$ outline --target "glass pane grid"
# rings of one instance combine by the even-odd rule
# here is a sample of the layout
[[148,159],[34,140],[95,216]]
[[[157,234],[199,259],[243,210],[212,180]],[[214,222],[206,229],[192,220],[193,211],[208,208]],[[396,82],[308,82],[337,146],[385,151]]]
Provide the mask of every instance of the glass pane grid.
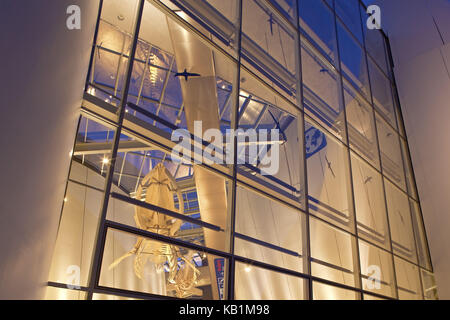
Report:
[[[105,121],[96,121],[83,117],[80,123],[63,213],[63,228],[60,232],[50,280],[55,284],[68,282],[63,277],[67,264],[80,265],[85,296],[55,289],[51,294],[66,298],[117,299],[124,293],[141,298],[156,296],[211,299],[418,299],[436,297],[431,265],[413,174],[398,108],[384,35],[378,31],[372,33],[364,28],[364,8],[359,1],[329,0],[325,1],[249,0],[233,1],[198,0],[180,9],[168,0],[153,3],[133,0],[120,12],[115,0],[105,0],[106,6],[99,19],[99,31],[88,91],[95,106],[112,106],[126,115],[118,120],[111,108],[104,111]],[[194,161],[177,162],[168,151],[170,135],[180,128],[193,135],[195,119],[207,124],[196,135],[212,128],[226,136],[227,129],[280,130],[279,148],[252,149],[250,140],[236,147],[238,159],[252,160],[252,151],[258,150],[250,166],[233,163],[218,170],[215,166],[201,167]],[[276,173],[266,174],[263,162],[271,159],[278,155],[279,163]],[[87,288],[97,276],[100,281],[93,285],[110,288],[110,292],[100,294]],[[227,288],[231,259],[235,256],[235,283]],[[95,230],[105,224],[110,226],[99,230],[105,233],[105,243],[94,238]],[[136,19],[141,19],[141,28],[135,35],[132,28]],[[100,274],[89,268],[91,261],[102,268]],[[230,230],[228,221],[236,218],[236,226]],[[121,135],[114,143],[115,130]],[[68,246],[76,249],[65,253]],[[169,191],[161,192],[161,184]]]

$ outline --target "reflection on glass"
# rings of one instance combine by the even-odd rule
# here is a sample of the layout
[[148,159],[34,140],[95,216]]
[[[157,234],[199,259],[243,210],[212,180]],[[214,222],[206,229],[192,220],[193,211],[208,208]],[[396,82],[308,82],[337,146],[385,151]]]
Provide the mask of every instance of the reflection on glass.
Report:
[[377,115],[376,121],[377,125],[378,137],[380,147],[381,155],[381,161],[384,174],[392,180],[400,187],[404,190],[406,190],[405,178],[404,171],[402,153],[401,147],[398,134],[385,122]]
[[349,86],[345,86],[344,96],[348,127],[348,133],[350,145],[361,156],[368,161],[374,166],[380,168],[378,148],[374,122],[374,115],[372,107],[358,94]]
[[339,84],[339,80],[337,72],[332,68],[321,60],[317,58],[317,53],[314,49],[302,44],[302,72],[303,78],[304,100],[303,101],[305,112],[322,125],[327,128],[340,139],[344,139],[345,135],[344,116],[342,105],[340,101]]
[[[365,42],[368,53],[376,62],[378,66],[382,69],[385,74],[390,75],[387,68],[388,68],[387,45],[381,30],[375,29],[370,29],[365,27],[363,28],[364,32]],[[369,17],[365,9],[361,4],[361,9],[362,21],[365,22]]]
[[352,153],[351,159],[352,163],[352,171],[355,205],[355,210],[357,219],[359,236],[370,242],[373,242],[388,249],[389,247],[389,234],[387,224],[387,217],[383,186],[383,181],[381,175],[354,154]]
[[411,216],[408,198],[401,190],[385,179],[386,201],[387,199],[388,212],[393,249],[395,253],[404,258],[417,264],[417,259],[416,250],[413,232],[413,226],[411,220]]
[[302,263],[304,221],[305,217],[301,211],[290,208],[275,201],[260,195],[242,187],[238,187],[237,191],[236,208],[236,230],[239,239],[236,239],[235,251],[238,255],[278,266],[287,269],[302,272],[303,268]]
[[296,1],[294,0],[269,0],[271,3],[275,5],[278,10],[282,12],[283,15],[294,23],[296,23],[294,17],[295,19],[296,14],[295,9],[296,11]]
[[350,34],[348,32],[343,25],[339,21],[338,26],[338,34],[341,64],[343,74],[348,81],[363,95],[367,98],[370,98],[370,89],[366,58],[364,50],[354,37]]
[[[104,122],[96,121],[82,116],[80,122],[74,150],[72,151],[72,155],[76,161],[91,167],[102,175],[105,174],[110,163],[111,157],[112,143],[114,139],[115,132],[115,128]],[[129,140],[126,136],[121,136],[121,141]],[[105,187],[103,186],[97,186],[99,189]]]
[[238,300],[301,300],[305,299],[304,292],[305,281],[303,279],[288,275],[256,267],[251,265],[237,262],[236,264],[235,297]]
[[359,245],[360,258],[363,289],[374,293],[390,297],[396,297],[394,282],[393,264],[392,255],[386,251],[360,240]]
[[264,79],[269,85],[273,86],[280,92],[288,98],[295,102],[296,91],[297,87],[297,69],[298,64],[296,60],[296,39],[295,30],[275,11],[263,1],[259,0],[243,0],[242,37],[242,57],[243,64]]
[[[243,137],[250,136],[243,141],[239,142],[237,152],[239,168],[239,173],[259,184],[270,186],[271,191],[276,191],[296,201],[300,201],[304,204],[303,174],[299,174],[303,168],[303,164],[299,142],[302,137],[302,124],[300,113],[287,101],[257,81],[242,69],[242,76],[247,79],[241,86],[238,114],[239,126]],[[272,135],[272,130],[278,130],[278,137]],[[251,141],[251,134],[255,135],[258,141]],[[265,139],[264,133],[268,133]]]
[[333,14],[330,8],[321,0],[304,0],[299,2],[299,14],[301,30],[303,34],[320,52],[330,62],[337,66],[337,47],[335,27]]
[[355,248],[355,239],[349,234],[334,228],[323,222],[312,217],[310,220],[311,245],[312,267],[312,275],[315,276],[350,286],[355,286],[356,282],[354,252]]
[[344,289],[317,282],[313,282],[313,290],[314,300],[359,300],[358,293],[354,291]]
[[359,9],[359,0],[335,0],[335,6],[336,12],[338,16],[345,24],[350,31],[362,45],[363,41],[361,19]]
[[394,103],[393,99],[391,82],[380,70],[374,63],[372,59],[369,59],[369,71],[373,98],[374,106],[384,119],[389,122],[392,127],[397,128],[396,113],[394,107]]
[[394,257],[398,290],[399,299],[404,300],[421,300],[422,296],[420,280],[418,267],[401,259],[397,257]]
[[[232,56],[236,56],[236,48],[235,44],[237,43],[236,32],[238,25],[238,0],[229,0],[225,1],[213,0],[184,0],[180,3],[180,1],[163,0],[159,1],[165,6],[163,10],[170,10],[191,27],[201,34],[203,38],[213,42],[216,45],[220,47]],[[150,25],[152,26],[145,31],[151,33],[165,25],[165,21],[154,20],[153,23],[150,19],[158,16],[153,12],[148,15]],[[165,20],[162,14],[163,20]]]
[[341,226],[350,230],[352,221],[351,217],[352,215],[349,199],[349,172],[347,151],[344,145],[339,142],[326,133],[319,127],[314,125],[310,122],[306,122],[305,127],[305,139],[307,163],[308,183],[308,195],[310,210],[330,222]]

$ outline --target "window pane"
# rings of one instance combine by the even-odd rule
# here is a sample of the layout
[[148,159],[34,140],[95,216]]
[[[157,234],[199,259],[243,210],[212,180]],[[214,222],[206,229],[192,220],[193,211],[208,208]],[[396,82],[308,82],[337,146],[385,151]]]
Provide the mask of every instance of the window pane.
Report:
[[[213,172],[209,169],[189,162],[181,163],[174,160],[170,153],[170,148],[166,153],[152,143],[143,142],[142,139],[132,141],[134,147],[130,149],[125,145],[119,145],[119,152],[114,171],[115,182],[121,186],[120,192],[116,192],[110,196],[108,219],[119,223],[187,242],[223,251],[228,250],[227,239],[228,230],[227,225],[229,210],[230,181],[224,176]],[[215,257],[208,255],[202,259],[201,265],[206,267],[203,273],[212,275],[210,285],[214,288],[216,282]],[[163,294],[164,288],[155,289],[142,286],[136,283],[136,290],[153,293]],[[205,289],[203,297],[209,297],[211,290],[215,296],[218,289]],[[149,131],[157,139],[164,139],[165,135],[157,135],[158,131]],[[124,126],[135,125],[132,121],[134,117],[130,115]],[[133,243],[123,247],[129,251],[133,249]],[[132,271],[125,277],[134,277]],[[169,259],[166,254],[158,254]],[[166,294],[172,296],[173,291]],[[148,245],[153,247],[153,241]],[[160,259],[160,265],[165,263]],[[146,250],[143,246],[138,249]],[[186,216],[179,219],[179,215]],[[167,145],[166,140],[161,140]],[[110,261],[107,267],[114,261]],[[135,130],[139,127],[134,126]]]
[[405,178],[404,171],[402,154],[401,147],[398,134],[385,122],[377,115],[377,123],[378,137],[380,146],[382,167],[383,167],[383,173],[396,183],[400,187],[404,190],[406,190]]
[[247,79],[241,86],[239,105],[239,127],[242,139],[238,142],[238,173],[248,180],[252,180],[253,184],[266,185],[271,193],[282,195],[296,202],[301,202],[304,208],[304,163],[301,154],[301,143],[303,126],[301,116],[298,110],[293,107],[291,103],[259,82],[243,69],[241,75]]
[[[212,0],[185,0],[181,3],[178,1],[163,0],[162,2],[179,17],[189,24],[191,28],[195,28],[199,32],[206,38],[219,46],[232,56],[236,56],[236,49],[234,45],[236,42],[236,35],[238,4],[237,0],[222,1]],[[148,34],[154,33],[157,36],[166,32],[166,20],[155,6],[149,15],[144,15],[144,23],[149,26],[144,30],[140,30]],[[162,41],[170,42],[170,38],[159,36]]]
[[317,282],[313,282],[313,288],[314,300],[359,300],[359,296],[357,292],[340,288]]
[[97,40],[97,45],[90,77],[90,83],[105,91],[109,95],[104,99],[109,103],[119,105],[113,97],[121,97],[124,86],[125,76],[127,68],[129,55],[131,50],[132,39],[139,1],[135,0],[120,1],[122,0],[106,0],[103,5]]
[[270,6],[259,0],[243,0],[243,9],[242,28],[243,32],[242,43],[242,60],[243,64],[261,77],[271,86],[295,103],[298,76],[297,71],[298,66],[296,52],[296,31],[274,10]]
[[375,243],[388,249],[390,247],[389,240],[389,234],[387,224],[387,217],[383,186],[383,181],[381,175],[359,158],[352,153],[352,171],[355,202],[355,208],[358,225],[359,236],[370,242]]
[[355,249],[355,239],[349,234],[334,228],[326,223],[311,217],[310,221],[312,268],[312,275],[321,278],[351,286],[356,286],[355,278],[356,276],[354,272],[355,263],[353,254]]
[[[363,27],[365,39],[366,47],[369,54],[376,62],[386,75],[390,75],[390,72],[388,72],[387,57],[387,53],[386,44],[384,38],[381,31],[377,29],[371,29]],[[365,10],[361,5],[362,15],[362,19],[364,23],[368,20],[368,15]]]
[[304,292],[305,281],[303,279],[288,275],[256,267],[238,262],[236,264],[235,296],[237,300],[301,300],[305,299]]
[[324,56],[332,63],[336,66],[337,64],[337,47],[336,43],[335,20],[332,12],[326,4],[321,0],[303,0],[299,2],[299,10],[300,26],[304,35],[320,52]]
[[394,279],[392,254],[389,253],[365,242],[360,240],[359,245],[361,269],[362,281],[364,290],[383,295],[391,297],[395,297]]
[[338,33],[341,63],[343,74],[350,83],[366,98],[370,98],[370,89],[366,58],[364,50],[354,37],[345,29],[343,25],[339,22],[338,25]]
[[296,11],[296,0],[268,0],[277,7],[284,15],[286,17],[294,23],[296,23],[295,19],[294,19],[296,14],[295,9]]
[[349,197],[351,194],[349,188],[349,173],[347,148],[325,132],[320,127],[307,120],[305,128],[305,137],[308,177],[308,195],[310,210],[315,214],[323,218],[332,223],[351,230],[352,224],[352,211],[350,206]]
[[394,108],[393,98],[392,93],[392,88],[391,84],[389,80],[380,70],[374,63],[372,59],[369,59],[369,70],[374,106],[384,119],[390,123],[395,129],[397,124]]
[[360,43],[363,43],[362,31],[361,20],[359,9],[359,0],[335,0],[336,9],[336,13],[343,21]]
[[[232,95],[237,72],[237,65],[233,59],[204,41],[196,34],[174,20],[170,19],[150,2],[146,1],[144,6],[143,19],[139,35],[138,58],[134,64],[128,100],[142,109],[142,113],[129,107],[129,115],[136,117],[135,122],[141,120],[166,131],[172,133],[173,129],[166,126],[155,120],[155,116],[179,128],[187,129],[194,134],[194,121],[202,121],[202,133],[207,129],[215,129],[224,130],[230,127],[231,116],[234,103]],[[204,1],[192,1],[191,6],[210,6]],[[186,16],[183,12],[179,15]]]
[[[110,211],[107,218],[120,223],[189,242],[203,245],[222,251],[226,251],[226,236],[229,207],[230,181],[224,176],[214,173],[209,169],[196,165],[191,162],[182,163],[173,159],[171,154],[158,150],[155,145],[140,142],[132,151],[126,152],[126,145],[119,146],[119,152],[114,172],[114,176],[121,189],[110,197]],[[191,218],[194,222],[184,220],[165,214],[162,210],[168,210],[173,213]],[[197,221],[208,225],[196,224]]]
[[399,299],[404,300],[421,300],[422,296],[420,280],[418,267],[399,258],[394,257],[396,273],[397,280]]
[[342,104],[340,100],[341,95],[340,92],[339,78],[338,74],[333,67],[323,60],[323,57],[314,48],[309,46],[307,42],[302,42],[302,68],[304,95],[304,99],[303,103],[305,112],[318,122],[329,130],[340,139],[345,139],[345,135],[344,116]]
[[409,203],[407,195],[405,194],[391,183],[385,179],[385,186],[388,211],[391,235],[392,242],[394,253],[408,260],[416,263],[417,261],[416,251]]
[[361,156],[377,168],[380,168],[379,155],[374,122],[374,113],[372,108],[365,99],[364,99],[347,85],[344,92],[346,113],[347,117],[350,146]]
[[[112,147],[111,142],[115,133],[115,129],[107,126],[103,123],[82,117],[76,139],[75,147],[72,153],[72,160],[68,183],[64,201],[62,214],[50,269],[49,281],[72,285],[74,272],[79,273],[79,282],[75,285],[87,286],[91,264],[95,238],[104,197],[105,176],[110,164],[111,156],[110,151]],[[118,188],[114,185],[111,190],[118,192]]]
[[284,268],[302,272],[303,268],[303,262],[301,257],[303,252],[303,234],[305,218],[304,214],[300,211],[286,206],[242,187],[238,187],[237,191],[236,208],[236,228],[237,236],[235,248],[236,254],[242,256]]

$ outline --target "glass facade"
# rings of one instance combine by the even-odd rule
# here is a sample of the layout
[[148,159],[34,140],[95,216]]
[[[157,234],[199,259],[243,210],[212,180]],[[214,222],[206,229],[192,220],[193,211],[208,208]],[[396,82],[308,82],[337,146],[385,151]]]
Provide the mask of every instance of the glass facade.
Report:
[[[171,298],[202,299],[432,299],[437,298],[425,231],[393,76],[388,40],[381,31],[366,29],[366,9],[359,0],[102,0],[89,70],[49,281],[48,299],[148,299]],[[227,138],[230,129],[258,132],[275,129],[280,132],[279,138],[255,143]],[[178,144],[178,132],[184,132],[194,159],[181,161],[171,153]],[[214,129],[225,137],[225,141],[213,141],[221,147],[210,151],[208,129]],[[216,160],[231,155],[232,162],[196,161],[206,151]],[[268,174],[269,160],[277,160],[277,170]]]

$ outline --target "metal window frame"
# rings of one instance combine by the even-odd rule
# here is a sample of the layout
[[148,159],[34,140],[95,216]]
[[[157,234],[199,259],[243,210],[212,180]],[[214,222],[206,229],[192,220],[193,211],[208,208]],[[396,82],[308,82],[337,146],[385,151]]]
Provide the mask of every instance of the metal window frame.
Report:
[[[336,13],[336,0],[332,0],[332,9],[326,1],[320,0],[333,12],[337,52],[337,73],[340,92],[340,102],[344,105],[343,112],[345,119],[345,136],[341,142],[347,153],[347,171],[346,176],[349,183],[350,203],[352,215],[352,231],[350,232],[312,214],[309,209],[307,166],[304,129],[306,112],[303,106],[304,99],[302,72],[301,45],[303,41],[300,29],[299,5],[302,0],[294,0],[294,23],[279,10],[278,6],[268,0],[260,0],[285,19],[287,24],[295,28],[296,58],[296,70],[298,77],[296,103],[293,107],[298,110],[299,134],[302,145],[300,166],[304,188],[305,210],[303,245],[302,255],[291,251],[235,232],[237,186],[247,184],[237,179],[237,155],[235,151],[234,165],[230,166],[231,177],[229,219],[229,253],[222,252],[138,229],[107,220],[106,216],[109,200],[116,195],[111,192],[114,174],[115,161],[117,157],[120,139],[122,131],[129,88],[139,37],[139,32],[146,0],[139,0],[133,36],[132,47],[128,61],[125,85],[117,112],[117,121],[113,122],[116,128],[111,153],[112,158],[107,171],[104,190],[96,189],[104,193],[92,264],[89,274],[89,285],[79,290],[87,292],[87,299],[92,299],[94,292],[141,299],[171,299],[169,297],[100,286],[99,281],[107,230],[113,229],[199,250],[227,258],[226,291],[226,298],[232,301],[235,297],[235,262],[250,264],[265,269],[304,279],[304,298],[313,300],[313,283],[316,282],[356,292],[361,300],[366,295],[387,299],[398,299],[398,290],[405,290],[397,285],[394,257],[404,259],[393,252],[391,233],[386,195],[384,197],[389,238],[389,250],[362,238],[362,240],[391,255],[394,298],[369,291],[363,289],[359,248],[359,239],[357,216],[355,210],[355,199],[352,172],[351,149],[361,158],[359,159],[381,174],[382,178],[392,182],[390,178],[385,176],[381,163],[381,156],[376,119],[377,112],[373,105],[373,92],[370,90],[370,103],[373,113],[373,121],[380,165],[380,170],[361,156],[359,152],[350,147],[344,96],[344,84],[339,46],[338,23],[341,23],[351,36],[355,37],[352,32]],[[311,264],[317,260],[311,257],[310,216],[350,235],[355,246],[353,251],[355,287],[350,286],[316,277],[311,274]],[[238,13],[236,29],[238,35],[236,51],[237,57],[233,57],[177,16],[172,17],[230,59],[237,69],[235,83],[229,98],[232,99],[232,128],[237,128],[240,119],[239,108],[240,76],[242,70],[249,73],[281,98],[285,97],[242,64],[242,0],[238,0]],[[234,248],[236,238],[247,240],[272,249],[303,258],[303,273],[294,271],[235,255]],[[404,122],[393,69],[394,65],[389,40],[383,30],[380,30],[384,43],[386,63],[391,76],[386,75],[391,84],[396,121],[404,126]],[[410,196],[408,189],[401,191],[418,204],[426,241],[428,257],[431,257],[414,170],[411,160],[408,138],[400,133],[400,128],[394,128],[388,121],[387,123],[406,143],[406,158],[402,151],[402,161],[410,164],[413,186],[417,196],[417,200]],[[98,33],[104,1],[100,0],[99,10],[86,82],[85,91],[92,85],[89,80],[94,64]],[[370,88],[372,86],[368,61],[370,54],[367,50],[364,29],[364,21],[361,8],[367,8],[362,1],[358,0],[358,10],[360,15],[363,41],[362,48],[366,61],[366,65]],[[433,273],[433,266],[430,258],[431,271],[423,267],[418,263],[409,263],[418,267],[419,276],[422,280],[421,269]],[[65,284],[49,282],[49,286],[67,289]],[[165,6],[155,0],[151,0],[152,5]],[[66,194],[69,182],[78,182],[70,180],[70,169],[66,187]],[[407,177],[406,168],[403,164],[403,176]],[[421,279],[422,298],[424,298],[423,284]],[[384,196],[386,192],[384,182],[382,185]],[[413,228],[414,241],[416,245],[416,236]],[[376,61],[372,59],[377,67],[381,70]],[[291,205],[295,210],[304,211]],[[287,103],[292,104],[288,99],[284,98]],[[415,251],[417,256],[417,245]]]

